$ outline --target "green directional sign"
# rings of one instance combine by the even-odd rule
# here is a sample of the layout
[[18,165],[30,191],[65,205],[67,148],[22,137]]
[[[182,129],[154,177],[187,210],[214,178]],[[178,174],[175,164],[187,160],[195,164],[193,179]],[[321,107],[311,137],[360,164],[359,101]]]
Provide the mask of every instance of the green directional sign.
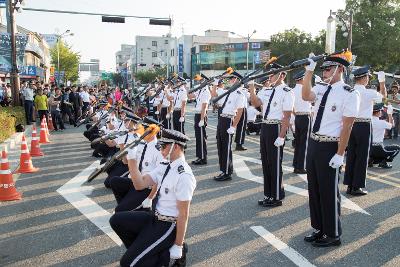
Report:
[[112,80],[112,73],[110,72],[102,72],[101,77],[102,80]]

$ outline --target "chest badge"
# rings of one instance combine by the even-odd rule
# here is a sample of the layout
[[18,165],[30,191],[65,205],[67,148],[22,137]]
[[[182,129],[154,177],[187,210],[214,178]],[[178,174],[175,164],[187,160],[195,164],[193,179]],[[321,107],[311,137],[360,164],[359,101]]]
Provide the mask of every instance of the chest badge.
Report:
[[145,165],[146,167],[150,165],[149,164],[148,162],[145,162]]
[[165,194],[168,194],[169,193],[169,189],[167,188],[165,188],[164,192],[165,190]]
[[331,109],[333,113],[334,112],[335,112],[337,108],[335,104],[334,104]]
[[277,106],[277,102],[274,102],[273,105],[275,108]]
[[230,102],[232,101],[228,101],[228,104],[232,103]]

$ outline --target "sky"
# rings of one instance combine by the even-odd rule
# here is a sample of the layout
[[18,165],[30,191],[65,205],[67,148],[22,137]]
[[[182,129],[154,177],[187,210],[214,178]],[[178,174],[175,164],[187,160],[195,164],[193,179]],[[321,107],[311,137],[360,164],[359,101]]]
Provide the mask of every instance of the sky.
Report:
[[[26,7],[35,8],[63,10],[113,14],[146,16],[153,17],[172,17],[174,21],[171,31],[173,36],[179,37],[183,33],[201,35],[208,29],[232,31],[242,35],[246,35],[256,30],[255,38],[268,38],[273,34],[295,27],[315,35],[322,29],[326,28],[326,22],[330,10],[336,10],[345,7],[345,0],[280,0],[276,1],[264,0],[243,1],[237,0],[224,1],[212,0],[201,0],[197,1],[187,0],[73,0],[26,0]],[[64,38],[81,56],[83,62],[93,58],[100,59],[100,66],[102,70],[111,71],[115,70],[115,54],[120,48],[120,44],[134,44],[136,35],[143,35],[160,36],[169,33],[169,27],[149,25],[148,19],[139,19],[127,18],[125,24],[102,23],[100,16],[75,15],[25,11],[17,13],[16,20],[19,25],[33,31],[41,33],[54,33],[57,29],[60,34],[68,29],[75,35]]]

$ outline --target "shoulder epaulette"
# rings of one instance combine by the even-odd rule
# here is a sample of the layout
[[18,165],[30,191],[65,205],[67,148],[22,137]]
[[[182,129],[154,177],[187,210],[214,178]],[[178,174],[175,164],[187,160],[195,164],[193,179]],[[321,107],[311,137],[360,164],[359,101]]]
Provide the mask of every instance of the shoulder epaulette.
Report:
[[241,94],[243,93],[239,90],[235,91],[239,94]]
[[161,145],[160,144],[156,144],[155,147],[159,152],[161,149]]
[[289,87],[285,87],[282,89],[286,92],[289,92],[293,89]]
[[344,90],[348,91],[349,92],[353,92],[354,90],[352,87],[346,84],[346,85],[343,86]]

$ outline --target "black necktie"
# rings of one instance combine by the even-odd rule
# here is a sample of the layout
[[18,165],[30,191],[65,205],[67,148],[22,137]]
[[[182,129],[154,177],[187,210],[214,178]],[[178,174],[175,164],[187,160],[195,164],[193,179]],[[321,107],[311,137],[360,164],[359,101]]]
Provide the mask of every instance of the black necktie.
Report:
[[159,199],[160,192],[162,184],[170,169],[171,167],[169,163],[168,165],[161,181],[160,186],[159,184],[157,192],[152,202],[152,211],[155,211],[156,205]]
[[142,169],[142,165],[144,158],[147,147],[148,144],[146,143],[142,152],[142,153],[139,165],[139,170],[141,173]]
[[270,110],[270,106],[276,90],[276,87],[274,87],[271,95],[269,99],[269,101],[267,106],[266,111],[264,115],[264,120],[266,120]]
[[318,132],[320,128],[321,122],[323,115],[328,95],[332,87],[329,85],[326,92],[324,94],[321,101],[315,120],[312,131],[314,133]]
[[226,104],[231,93],[231,92],[227,94],[223,104],[221,108],[221,112],[222,112]]

